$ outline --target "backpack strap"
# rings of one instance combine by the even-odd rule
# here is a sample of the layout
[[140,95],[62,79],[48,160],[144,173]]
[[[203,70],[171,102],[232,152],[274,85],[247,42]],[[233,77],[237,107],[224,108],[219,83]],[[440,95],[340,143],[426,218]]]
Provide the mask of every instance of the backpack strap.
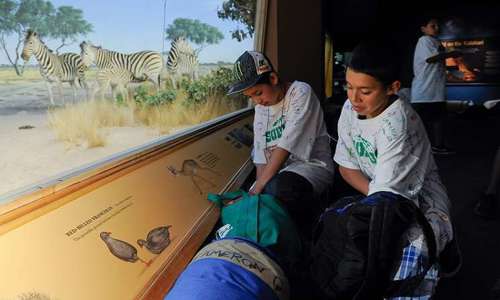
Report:
[[207,198],[209,201],[214,202],[217,206],[221,208],[225,205],[227,201],[235,200],[241,197],[247,196],[246,195],[246,191],[245,193],[242,189],[237,191],[231,192],[227,192],[222,194],[218,194],[208,193]]
[[383,299],[386,283],[389,276],[391,267],[389,262],[392,261],[393,253],[397,253],[394,248],[395,243],[394,236],[400,236],[399,231],[395,234],[390,230],[395,228],[394,222],[396,215],[394,207],[404,205],[402,201],[409,201],[398,195],[386,192],[380,192],[371,195],[360,201],[364,204],[372,207],[370,216],[370,220],[368,236],[368,247],[366,263],[366,278],[358,291],[352,300],[373,299]]
[[391,281],[385,293],[385,296],[395,297],[400,296],[411,295],[412,291],[421,283],[428,271],[437,261],[437,248],[433,230],[426,218],[419,208],[412,202],[408,201],[413,209],[416,221],[421,227],[427,244],[428,252],[428,258],[427,263],[423,269],[417,275],[400,280]]
[[[361,201],[365,204],[373,206],[371,213],[369,232],[366,274],[366,279],[352,300],[371,299],[381,299],[388,297],[404,296],[410,294],[423,280],[427,272],[437,260],[435,240],[433,230],[425,217],[418,207],[410,200],[396,194],[385,192],[380,192],[371,195]],[[402,214],[405,215],[411,216],[409,220],[404,220],[409,224],[415,222],[421,226],[428,248],[428,259],[423,270],[420,271],[417,275],[401,280],[394,281],[389,279],[391,273],[394,255],[401,252],[404,247],[399,241],[393,240],[393,236],[401,237],[404,231],[395,233],[391,230],[391,226],[395,226],[395,220],[401,220]]]

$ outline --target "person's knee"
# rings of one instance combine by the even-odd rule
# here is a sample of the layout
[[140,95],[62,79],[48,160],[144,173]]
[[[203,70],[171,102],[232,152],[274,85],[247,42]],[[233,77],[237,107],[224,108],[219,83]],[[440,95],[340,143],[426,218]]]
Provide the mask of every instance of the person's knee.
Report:
[[303,177],[299,175],[292,172],[282,172],[273,177],[266,185],[263,191],[263,193],[272,195],[283,202],[288,202],[293,201],[298,198],[301,198],[308,195],[312,195],[313,191],[312,184]]

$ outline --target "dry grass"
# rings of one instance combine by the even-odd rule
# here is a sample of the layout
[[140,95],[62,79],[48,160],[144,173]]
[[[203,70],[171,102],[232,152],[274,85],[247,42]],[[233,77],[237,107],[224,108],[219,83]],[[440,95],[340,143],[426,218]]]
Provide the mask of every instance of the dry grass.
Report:
[[180,129],[199,124],[244,107],[241,102],[217,98],[207,99],[206,103],[194,106],[185,106],[184,101],[185,95],[179,93],[177,100],[170,104],[158,106],[138,106],[132,100],[120,105],[114,102],[102,100],[77,103],[49,111],[49,125],[55,132],[58,139],[65,142],[68,146],[79,145],[90,148],[106,145],[105,128],[128,126],[147,126],[158,130],[158,135],[170,134]]
[[[0,83],[8,84],[17,83],[21,83],[27,81],[36,81],[43,80],[38,67],[30,66],[25,66],[22,76],[18,76],[15,72],[14,67],[0,67]],[[85,73],[85,77],[88,81],[95,80],[96,76],[97,70],[96,68],[89,68]]]
[[1,67],[3,68],[0,68],[0,81],[4,82],[5,83],[13,83],[25,81],[41,80],[42,78],[41,76],[38,68],[27,67],[24,69],[23,76],[18,76],[15,72],[14,68],[5,67]]
[[137,112],[137,118],[144,125],[158,129],[160,135],[170,134],[182,128],[190,127],[207,121],[242,108],[243,107],[236,102],[230,101],[216,97],[210,97],[205,103],[197,105],[187,106],[180,99],[171,104],[146,108],[143,109]]
[[62,108],[50,110],[48,113],[49,126],[54,130],[57,137],[60,141],[66,142],[69,146],[74,145],[81,145],[90,148],[106,145],[105,133],[102,128],[110,127],[131,126],[135,125],[134,107],[128,106],[120,106],[110,101],[96,100],[97,101],[81,102],[73,105],[69,104]]

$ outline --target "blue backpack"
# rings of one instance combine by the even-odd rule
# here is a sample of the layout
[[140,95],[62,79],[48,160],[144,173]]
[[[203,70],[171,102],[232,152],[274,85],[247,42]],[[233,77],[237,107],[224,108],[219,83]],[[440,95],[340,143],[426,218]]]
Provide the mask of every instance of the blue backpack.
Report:
[[200,299],[207,300],[236,299],[243,300],[289,300],[289,286],[287,277],[270,252],[252,241],[240,238],[227,238],[214,241],[200,250],[178,278],[172,288],[166,296],[164,300],[196,300]]

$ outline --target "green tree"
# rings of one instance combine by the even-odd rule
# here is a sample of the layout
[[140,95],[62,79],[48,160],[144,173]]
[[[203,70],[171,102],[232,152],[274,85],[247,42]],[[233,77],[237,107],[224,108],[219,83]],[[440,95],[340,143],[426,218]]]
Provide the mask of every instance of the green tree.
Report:
[[252,37],[254,32],[255,21],[256,11],[256,0],[227,0],[222,3],[222,8],[218,9],[217,13],[219,18],[223,19],[227,19],[239,22],[245,25],[246,27],[244,30],[239,28],[231,32],[233,38],[240,41],[248,37]]
[[60,49],[71,44],[76,42],[79,35],[85,35],[92,32],[92,25],[86,21],[83,17],[83,11],[79,9],[74,8],[70,6],[59,6],[56,13],[52,21],[51,28],[50,37],[61,40],[61,44],[55,49],[58,54]]
[[[0,0],[0,5],[1,11],[0,13],[2,24],[0,24],[0,44],[9,61],[15,69],[17,75],[21,75],[23,70],[19,68],[20,51],[24,40],[24,34],[27,28],[32,28],[43,34],[48,32],[49,29],[48,20],[55,10],[50,2],[42,0],[22,0],[18,2],[10,0]],[[11,35],[15,35],[16,39],[15,54],[10,54],[8,50],[6,38]]]
[[[22,70],[19,65],[20,55],[27,30],[31,29],[36,32],[41,36],[51,37],[61,39],[65,42],[78,34],[85,34],[91,30],[91,25],[83,21],[81,11],[67,6],[61,6],[57,11],[50,1],[40,0],[0,0],[0,46],[5,54],[9,62],[14,68],[17,75],[22,76]],[[13,52],[9,52],[7,38],[10,36],[15,36],[15,47]],[[72,26],[75,28],[67,29]]]
[[199,51],[208,44],[216,44],[220,42],[224,37],[224,36],[216,27],[203,23],[198,20],[189,19],[185,18],[177,18],[167,27],[166,32],[166,39],[170,40],[174,40],[180,37],[183,37],[200,46]]
[[[14,14],[17,9],[18,4],[11,0],[0,0],[0,45],[5,53],[10,63],[13,64],[14,59],[10,56],[7,50],[7,44],[5,40],[7,36],[8,36],[14,32],[16,27],[15,17]],[[16,67],[16,73],[19,74],[19,71]],[[16,62],[19,58],[18,56]]]

